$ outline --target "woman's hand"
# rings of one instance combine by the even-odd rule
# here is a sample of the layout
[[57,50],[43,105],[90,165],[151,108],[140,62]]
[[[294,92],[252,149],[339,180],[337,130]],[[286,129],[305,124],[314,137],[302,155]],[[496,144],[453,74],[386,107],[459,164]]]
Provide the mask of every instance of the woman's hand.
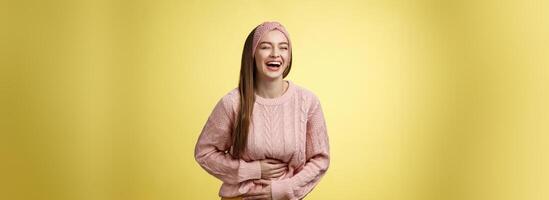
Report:
[[255,191],[250,192],[243,195],[243,200],[272,200],[272,196],[271,181],[259,179],[260,180],[254,180],[254,182],[255,184],[264,185],[264,186],[261,190]]
[[261,179],[264,179],[277,178],[283,175],[287,170],[287,164],[278,160],[272,159],[265,159],[260,161],[261,169]]
[[265,179],[277,178],[281,176],[286,172],[288,168],[287,163],[274,159],[266,159],[260,160],[261,172],[261,179],[255,180],[254,179],[254,183],[258,185],[264,185],[261,190],[255,191],[250,192],[243,195],[243,200],[271,200],[272,191],[271,188],[271,181]]

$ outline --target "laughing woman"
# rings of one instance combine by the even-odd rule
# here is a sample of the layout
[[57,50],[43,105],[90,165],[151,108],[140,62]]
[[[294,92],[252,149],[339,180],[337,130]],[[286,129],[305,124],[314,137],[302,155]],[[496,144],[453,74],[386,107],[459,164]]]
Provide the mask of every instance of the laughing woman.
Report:
[[248,36],[245,42],[242,56],[239,85],[219,100],[203,128],[195,148],[195,159],[203,169],[223,182],[219,192],[222,199],[271,199],[275,200],[290,199],[303,199],[319,182],[328,169],[329,163],[329,144],[323,112],[318,98],[310,91],[284,79],[290,72],[292,60],[292,47],[288,32],[279,22],[264,22],[256,27]]

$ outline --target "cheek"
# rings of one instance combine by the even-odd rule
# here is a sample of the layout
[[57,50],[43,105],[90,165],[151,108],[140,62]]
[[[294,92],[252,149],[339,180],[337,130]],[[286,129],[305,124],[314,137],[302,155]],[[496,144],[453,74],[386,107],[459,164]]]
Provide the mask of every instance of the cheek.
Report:
[[255,57],[256,64],[257,63],[261,63],[263,60],[261,56],[259,56]]
[[262,70],[261,69],[263,65],[262,62],[263,64],[263,60],[261,58],[257,57],[256,57],[255,61],[256,67],[258,70]]
[[285,52],[287,53],[283,53],[282,55],[285,65],[288,65],[288,63],[290,60],[290,56],[289,52]]
[[258,67],[262,65],[267,58],[268,56],[269,55],[261,52],[258,52],[257,54],[256,52],[255,59],[256,64]]
[[281,56],[285,58],[288,58],[290,54],[291,53],[287,50],[282,52],[281,51]]

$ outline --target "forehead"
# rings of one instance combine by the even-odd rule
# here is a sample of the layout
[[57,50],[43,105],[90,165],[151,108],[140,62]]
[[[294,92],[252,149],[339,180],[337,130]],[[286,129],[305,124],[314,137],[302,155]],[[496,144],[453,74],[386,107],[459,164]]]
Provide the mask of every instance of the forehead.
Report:
[[280,30],[274,29],[264,34],[261,38],[260,43],[264,42],[275,43],[275,44],[278,43],[288,42],[286,37]]

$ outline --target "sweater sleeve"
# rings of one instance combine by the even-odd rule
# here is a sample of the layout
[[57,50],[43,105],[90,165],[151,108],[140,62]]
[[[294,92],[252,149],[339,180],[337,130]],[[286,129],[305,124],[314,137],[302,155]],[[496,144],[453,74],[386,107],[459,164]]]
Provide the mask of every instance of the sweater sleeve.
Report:
[[231,103],[227,96],[226,96],[217,103],[203,128],[195,147],[195,158],[199,165],[210,174],[224,182],[230,184],[237,184],[244,181],[252,179],[257,179],[261,178],[261,171],[259,161],[247,162],[241,159],[234,159],[229,153],[232,141],[231,140],[231,135],[233,124],[233,115],[228,110],[232,108]]
[[325,122],[320,102],[316,98],[308,115],[306,139],[306,163],[300,171],[292,177],[288,179],[279,180],[271,182],[272,194],[273,200],[291,199],[291,200],[304,198],[319,182],[329,167],[329,144]]

